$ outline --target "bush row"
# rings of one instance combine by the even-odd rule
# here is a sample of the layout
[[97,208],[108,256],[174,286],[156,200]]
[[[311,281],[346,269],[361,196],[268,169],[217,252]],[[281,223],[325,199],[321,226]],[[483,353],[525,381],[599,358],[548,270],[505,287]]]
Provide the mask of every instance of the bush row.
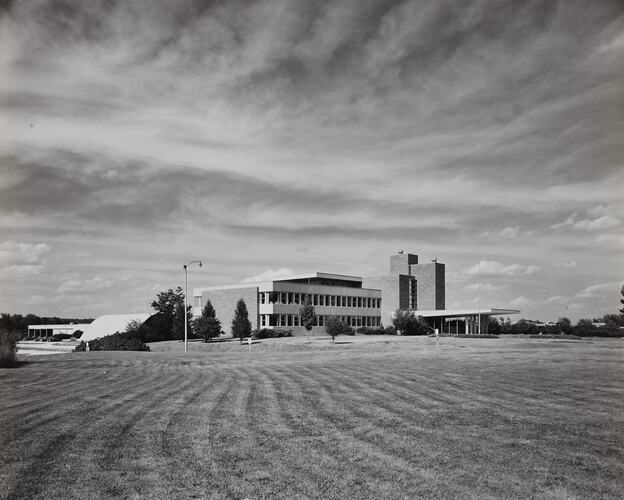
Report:
[[[116,332],[115,334],[96,339],[88,342],[91,351],[148,351],[151,349],[138,337],[124,333]],[[73,350],[78,351],[86,351],[86,342],[83,341]]]
[[396,335],[396,331],[393,326],[389,326],[385,327],[382,326],[378,327],[361,327],[357,329],[357,334],[370,335]]
[[261,328],[263,329],[256,330],[252,332],[252,337],[256,339],[276,338],[287,337],[292,337],[292,330],[275,329]]

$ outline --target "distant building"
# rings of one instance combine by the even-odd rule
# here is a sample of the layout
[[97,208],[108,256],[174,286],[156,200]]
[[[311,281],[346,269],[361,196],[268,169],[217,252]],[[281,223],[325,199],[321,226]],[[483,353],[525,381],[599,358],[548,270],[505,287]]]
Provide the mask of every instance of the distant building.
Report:
[[89,325],[88,323],[84,324],[75,324],[50,324],[28,325],[28,339],[48,338],[58,334],[65,334],[72,335],[74,332],[79,330],[84,332]]
[[276,279],[271,281],[198,288],[193,289],[194,315],[199,316],[204,305],[210,300],[225,331],[229,331],[237,301],[242,298],[246,303],[253,328],[291,329],[295,335],[305,332],[298,311],[308,295],[317,314],[317,322],[313,329],[314,333],[325,333],[324,327],[328,317],[337,316],[354,328],[385,326],[391,325],[393,314],[397,309],[410,310],[423,317],[432,329],[447,333],[487,333],[488,317],[520,313],[515,309],[475,309],[445,310],[445,265],[436,261],[419,264],[417,254],[401,253],[391,256],[389,273],[381,276],[363,277],[318,272]]
[[129,323],[134,321],[142,324],[154,315],[146,313],[136,313],[134,314],[126,314],[106,315],[96,318],[93,322],[85,324],[33,325],[28,326],[28,339],[44,338],[48,338],[56,334],[72,334],[78,330],[83,332],[79,340],[89,341],[119,332],[124,332]]

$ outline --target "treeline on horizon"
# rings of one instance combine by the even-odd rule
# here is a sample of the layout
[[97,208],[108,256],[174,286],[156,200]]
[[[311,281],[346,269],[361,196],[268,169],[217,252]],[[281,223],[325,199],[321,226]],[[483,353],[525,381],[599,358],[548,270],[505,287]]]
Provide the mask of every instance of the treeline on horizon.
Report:
[[[573,335],[581,337],[597,336],[614,337],[624,336],[624,314],[607,314],[602,317],[593,319],[581,318],[575,325],[566,317],[559,318],[558,322],[550,324],[538,323],[525,319],[521,319],[512,324],[509,318],[505,320],[494,318],[490,318],[488,328],[490,334],[495,335]],[[601,322],[604,325],[598,326]]]
[[94,318],[67,318],[39,316],[30,313],[25,315],[20,314],[0,313],[0,330],[12,333],[16,333],[23,334],[27,333],[28,327],[30,325],[57,324],[66,324],[91,323]]

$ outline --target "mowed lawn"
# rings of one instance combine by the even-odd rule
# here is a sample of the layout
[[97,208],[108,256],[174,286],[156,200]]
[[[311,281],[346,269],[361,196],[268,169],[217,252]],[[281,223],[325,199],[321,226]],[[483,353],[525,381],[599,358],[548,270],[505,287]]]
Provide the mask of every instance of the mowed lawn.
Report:
[[493,498],[621,498],[624,487],[624,340],[441,339],[438,351],[432,338],[342,338],[334,346],[327,340],[284,339],[264,340],[250,347],[233,342],[214,344],[190,343],[191,353],[184,355],[181,342],[153,345],[160,352],[140,353],[91,352],[32,357],[22,368],[0,370],[0,497],[5,498],[414,498],[418,497]]

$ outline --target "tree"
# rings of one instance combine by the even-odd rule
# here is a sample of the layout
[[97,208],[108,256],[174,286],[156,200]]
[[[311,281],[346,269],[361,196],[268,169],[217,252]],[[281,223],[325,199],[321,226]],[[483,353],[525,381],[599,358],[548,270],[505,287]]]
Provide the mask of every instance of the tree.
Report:
[[311,329],[316,323],[316,318],[315,309],[311,302],[309,295],[306,295],[304,303],[300,309],[301,325],[305,328],[307,332],[308,340],[309,342],[309,333]]
[[407,328],[411,317],[413,317],[413,312],[406,310],[401,309],[397,309],[393,314],[392,323],[396,330],[398,335],[402,335]]
[[196,335],[204,339],[204,342],[207,342],[223,333],[220,321],[216,317],[216,312],[209,299],[203,308],[201,316],[194,320],[193,327]]
[[[157,299],[151,303],[151,307],[162,315],[162,321],[165,331],[161,332],[161,338],[158,340],[180,339],[184,339],[184,291],[180,286],[173,290],[171,289],[157,294]],[[190,322],[192,315],[192,307],[189,305],[186,312],[186,321]]]
[[394,313],[392,321],[398,335],[426,335],[429,333],[430,329],[421,318],[416,316],[413,311],[398,309]]
[[622,308],[620,309],[619,310],[620,313],[624,315],[624,285],[622,285],[621,292],[622,297],[620,300],[621,305],[622,303]]
[[0,367],[9,367],[16,366],[17,363],[16,358],[16,354],[18,349],[17,344],[17,333],[9,331],[3,323],[0,327]]
[[502,328],[501,324],[496,317],[489,317],[488,322],[488,332],[493,335],[500,335],[502,332]]
[[335,342],[335,337],[339,335],[353,335],[354,333],[353,329],[348,325],[341,320],[338,316],[331,316],[327,318],[325,327],[327,332],[332,338],[332,342]]
[[566,334],[567,335],[572,333],[573,329],[572,324],[569,318],[565,317],[560,317],[557,322],[557,325],[561,331],[562,334]]
[[248,311],[244,301],[241,297],[237,303],[232,324],[232,334],[234,338],[238,337],[242,345],[243,338],[251,336],[252,326],[248,318]]
[[140,329],[143,323],[139,320],[133,319],[127,324],[125,329],[124,332],[125,334],[131,337],[140,337]]

